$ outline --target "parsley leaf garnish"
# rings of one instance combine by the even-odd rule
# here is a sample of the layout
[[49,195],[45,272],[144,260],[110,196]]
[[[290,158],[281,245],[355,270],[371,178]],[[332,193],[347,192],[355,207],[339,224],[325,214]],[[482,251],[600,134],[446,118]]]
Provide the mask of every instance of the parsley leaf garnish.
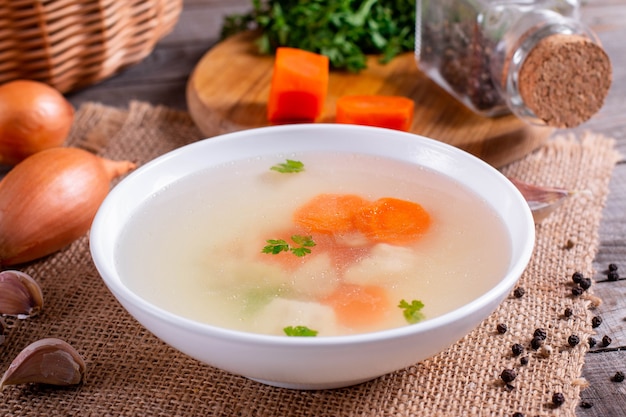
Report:
[[304,171],[304,164],[299,161],[287,159],[285,163],[276,164],[269,169],[282,173],[296,173]]
[[318,333],[318,331],[310,329],[305,326],[286,326],[283,330],[286,335],[292,337],[315,337]]
[[266,241],[267,245],[263,248],[262,253],[271,254],[280,254],[278,253],[289,251],[290,245],[284,240],[280,239],[276,240],[274,239],[270,239]]
[[293,235],[292,234],[291,239],[297,246],[291,245],[286,241],[282,239],[270,239],[266,240],[267,245],[262,249],[262,253],[271,254],[275,255],[284,252],[291,252],[296,256],[301,257],[311,253],[310,247],[314,247],[316,245],[311,236]]
[[424,319],[424,316],[421,310],[424,306],[422,302],[418,300],[413,300],[410,304],[403,299],[400,302],[398,306],[399,308],[403,309],[403,314],[408,323],[414,324]]

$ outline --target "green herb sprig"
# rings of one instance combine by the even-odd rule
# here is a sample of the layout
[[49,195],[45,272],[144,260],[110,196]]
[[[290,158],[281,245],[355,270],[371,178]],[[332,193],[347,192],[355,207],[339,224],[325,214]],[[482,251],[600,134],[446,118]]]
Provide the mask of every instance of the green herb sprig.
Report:
[[311,253],[311,247],[314,247],[316,244],[312,238],[312,236],[292,235],[291,238],[295,245],[291,245],[285,239],[270,239],[266,240],[267,245],[262,249],[262,253],[271,254],[275,255],[284,252],[291,252],[296,256],[301,257]]
[[261,34],[257,41],[260,53],[271,54],[280,46],[295,47],[328,56],[332,68],[357,72],[366,67],[366,54],[378,54],[382,63],[387,62],[400,53],[414,50],[415,15],[416,0],[272,0],[266,1],[252,0],[253,10],[247,14],[235,14],[226,17],[222,29],[222,37],[226,37],[243,30],[258,29]]
[[284,333],[288,336],[293,337],[314,337],[318,335],[318,331],[310,329],[305,326],[288,326],[283,329]]
[[424,315],[420,310],[425,306],[421,301],[417,300],[412,300],[410,304],[404,299],[399,302],[398,307],[403,310],[403,314],[406,320],[410,324],[414,324],[424,319]]
[[304,171],[304,164],[300,161],[293,160],[287,159],[285,163],[281,163],[271,166],[270,170],[276,171],[280,173],[296,173]]

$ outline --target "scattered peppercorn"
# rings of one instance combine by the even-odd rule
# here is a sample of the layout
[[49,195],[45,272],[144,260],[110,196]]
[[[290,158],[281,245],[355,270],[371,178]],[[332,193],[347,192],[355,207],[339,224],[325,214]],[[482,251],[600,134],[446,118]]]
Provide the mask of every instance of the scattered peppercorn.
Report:
[[515,412],[512,416],[513,417],[525,417],[523,413],[519,412]]
[[574,272],[572,276],[572,281],[577,284],[580,283],[583,278],[583,274],[580,272]]
[[537,350],[540,348],[543,343],[544,339],[543,339],[539,337],[534,337],[531,341],[531,345],[532,349]]
[[561,406],[565,402],[565,398],[563,394],[561,393],[554,393],[552,397],[552,403],[557,407]]
[[500,376],[501,379],[507,384],[513,381],[517,377],[516,372],[512,369],[508,369],[508,368],[503,370]]
[[608,271],[617,271],[618,269],[618,265],[614,263],[610,263],[608,266]]
[[619,273],[616,271],[609,271],[607,274],[607,279],[610,281],[615,281],[619,280]]
[[579,286],[575,286],[577,287],[572,288],[571,292],[573,296],[577,297],[583,294],[584,290]]
[[522,345],[518,343],[516,343],[512,345],[512,352],[514,356],[518,356],[523,353],[524,349]]
[[501,334],[503,334],[507,332],[508,328],[506,324],[500,323],[498,323],[496,328],[497,332]]
[[523,366],[527,365],[529,361],[529,360],[528,356],[523,356],[525,357],[520,358],[520,364]]
[[605,347],[609,346],[612,342],[612,340],[608,335],[604,335],[602,339],[602,346]]
[[619,371],[617,371],[611,380],[614,382],[622,382],[625,380],[625,376],[623,372]]
[[570,335],[568,338],[568,344],[572,347],[574,347],[580,343],[580,338],[576,335]]
[[600,326],[601,325],[603,321],[601,317],[599,316],[594,316],[592,319],[592,328],[596,328]]
[[593,337],[589,337],[588,340],[588,344],[590,348],[593,348],[596,344],[597,342],[595,338]]
[[525,292],[525,290],[523,287],[519,287],[514,290],[514,295],[516,298],[520,298],[524,296]]
[[580,286],[583,290],[587,290],[591,287],[592,283],[591,279],[589,278],[583,278],[580,282],[579,284]]
[[566,318],[568,318],[572,316],[573,315],[573,311],[572,309],[568,307],[569,308],[565,308],[564,313],[563,313]]
[[543,340],[544,340],[547,338],[547,334],[545,330],[546,329],[538,328],[534,330],[533,336],[536,337],[537,337]]
[[594,404],[588,401],[582,401],[580,404],[581,408],[588,409],[592,408]]
[[564,249],[568,250],[572,249],[575,245],[575,241],[571,239],[568,239],[565,244],[564,247]]

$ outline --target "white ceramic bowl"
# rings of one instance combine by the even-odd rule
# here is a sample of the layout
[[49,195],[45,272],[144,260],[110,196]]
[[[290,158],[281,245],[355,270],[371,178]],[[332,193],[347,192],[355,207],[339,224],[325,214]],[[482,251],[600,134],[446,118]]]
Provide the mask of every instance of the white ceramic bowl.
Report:
[[[91,253],[96,266],[109,289],[130,314],[160,339],[190,356],[215,367],[271,385],[299,389],[325,389],[353,385],[398,370],[434,355],[450,346],[472,330],[494,310],[513,288],[529,261],[534,245],[534,224],[530,210],[518,190],[498,171],[474,156],[446,144],[412,134],[370,127],[333,124],[303,124],[252,129],[204,140],[173,151],[146,164],[120,182],[110,193],[97,213],[90,234]],[[462,307],[441,316],[412,325],[394,329],[357,335],[308,338],[271,336],[223,329],[178,316],[155,306],[127,288],[116,267],[114,252],[120,233],[134,210],[157,191],[183,177],[212,165],[261,155],[272,155],[311,150],[349,151],[383,156],[422,165],[450,176],[474,191],[492,206],[504,221],[512,243],[512,259],[507,271],[491,289]]]

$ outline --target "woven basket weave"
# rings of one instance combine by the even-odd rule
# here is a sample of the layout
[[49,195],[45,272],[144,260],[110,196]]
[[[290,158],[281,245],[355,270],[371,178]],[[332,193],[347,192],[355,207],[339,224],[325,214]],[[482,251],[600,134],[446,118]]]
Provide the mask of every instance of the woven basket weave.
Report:
[[178,19],[182,8],[182,0],[0,0],[0,83],[21,78],[37,80],[47,83],[62,92],[66,92],[101,81],[128,66],[138,62],[148,55],[160,39],[172,30]]

